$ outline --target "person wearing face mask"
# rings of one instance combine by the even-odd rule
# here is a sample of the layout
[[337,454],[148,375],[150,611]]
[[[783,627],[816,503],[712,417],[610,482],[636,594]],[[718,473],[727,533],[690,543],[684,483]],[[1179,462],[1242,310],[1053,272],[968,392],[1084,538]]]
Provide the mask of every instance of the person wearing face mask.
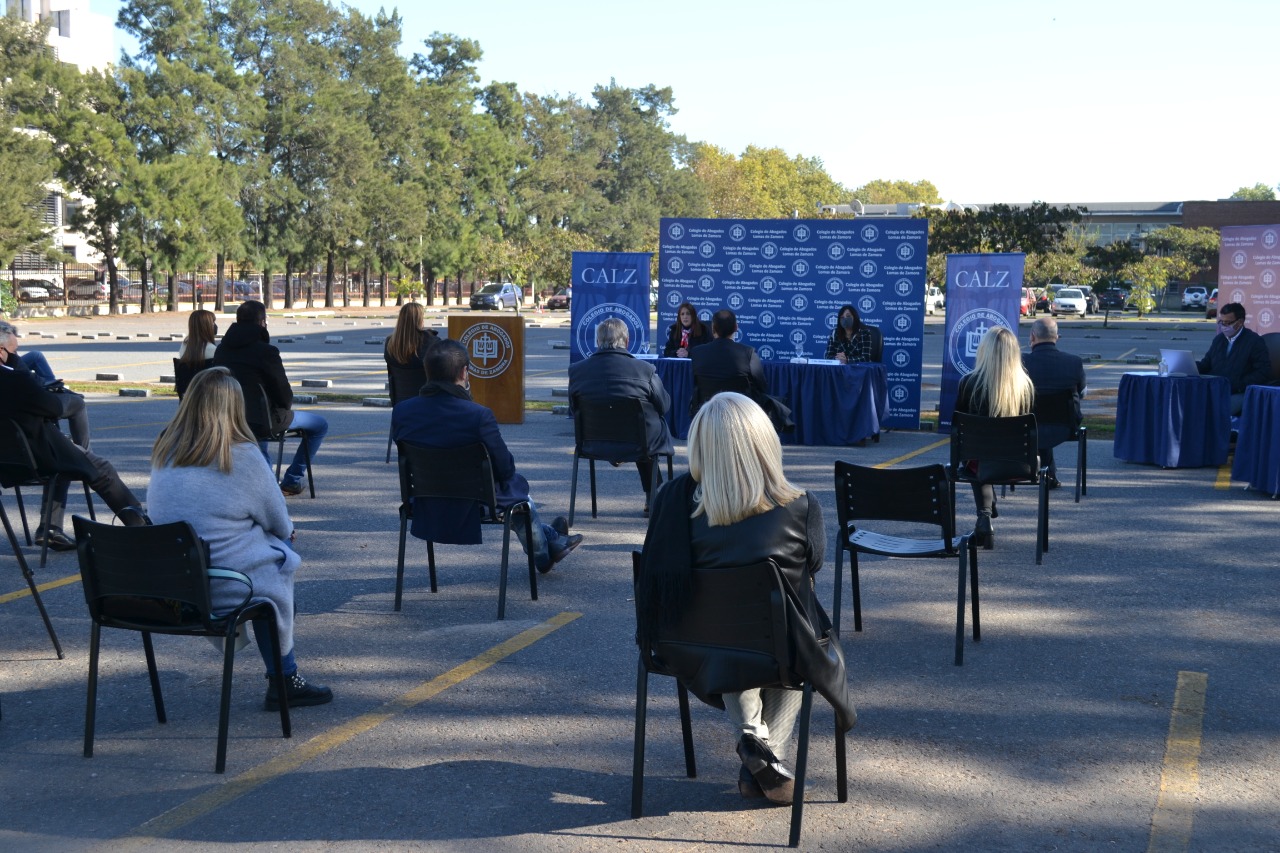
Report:
[[1215,375],[1227,378],[1230,383],[1231,414],[1236,417],[1241,413],[1245,389],[1251,385],[1264,385],[1270,381],[1271,371],[1270,357],[1265,343],[1260,335],[1244,326],[1246,312],[1242,304],[1233,302],[1220,307],[1218,313],[1218,333],[1214,338],[1204,358],[1196,362],[1200,375]]
[[863,362],[871,362],[874,344],[872,333],[869,326],[862,322],[856,309],[851,305],[844,305],[837,314],[837,324],[828,342],[825,357],[829,359],[833,358],[844,364]]
[[671,325],[663,354],[665,358],[688,358],[690,349],[707,343],[712,339],[705,326],[698,317],[696,309],[686,301],[677,308],[677,322]]

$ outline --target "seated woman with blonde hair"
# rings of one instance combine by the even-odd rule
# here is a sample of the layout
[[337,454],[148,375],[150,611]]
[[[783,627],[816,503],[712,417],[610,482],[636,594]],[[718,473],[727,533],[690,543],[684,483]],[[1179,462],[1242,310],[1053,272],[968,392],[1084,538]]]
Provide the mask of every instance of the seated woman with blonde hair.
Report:
[[[645,543],[637,591],[640,638],[659,637],[663,627],[677,625],[692,599],[691,570],[742,567],[773,559],[803,609],[804,617],[796,619],[789,637],[796,654],[795,671],[833,704],[843,732],[856,722],[837,638],[829,634],[830,621],[814,595],[814,575],[823,564],[826,537],[818,498],[786,481],[779,440],[767,415],[753,400],[740,394],[725,392],[713,396],[697,413],[688,432],[689,473],[676,477],[658,493]],[[744,797],[765,797],[777,804],[791,803],[794,795],[794,772],[784,760],[802,699],[801,691],[778,688],[749,689],[741,692],[703,695],[692,684],[695,673],[676,674],[703,701],[726,709],[738,735],[737,752],[742,762],[737,786]]]
[[[174,418],[154,444],[148,499],[154,524],[186,521],[209,546],[211,563],[240,571],[253,581],[253,600],[268,600],[274,607],[289,707],[323,704],[333,700],[330,688],[310,683],[297,670],[293,645],[294,619],[294,575],[302,560],[292,547],[294,531],[282,493],[247,424],[241,387],[226,367],[213,367],[196,374]],[[211,588],[214,608],[235,607],[244,595],[234,582],[212,579]],[[253,632],[270,680],[274,670],[270,631],[255,620]],[[269,682],[264,709],[278,711],[279,701],[274,682]]]

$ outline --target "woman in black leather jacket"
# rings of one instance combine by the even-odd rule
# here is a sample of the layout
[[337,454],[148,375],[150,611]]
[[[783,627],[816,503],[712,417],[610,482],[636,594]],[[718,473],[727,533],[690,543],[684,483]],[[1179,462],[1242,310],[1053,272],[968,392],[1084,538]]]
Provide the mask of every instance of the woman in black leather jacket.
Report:
[[[793,486],[783,475],[779,438],[761,407],[743,395],[727,392],[714,396],[700,409],[691,426],[688,440],[690,473],[677,477],[657,494],[644,550],[638,593],[641,638],[679,621],[691,593],[687,581],[690,568],[730,568],[773,560],[805,609],[808,623],[801,637],[792,636],[793,644],[814,649],[831,624],[813,594],[813,576],[823,565],[825,536],[818,498]],[[768,688],[703,696],[693,683],[686,683],[701,699],[726,709],[739,735],[737,751],[743,763],[737,784],[743,797],[765,797],[777,804],[791,803],[795,774],[784,760],[801,701],[800,691]],[[802,675],[833,703],[846,729],[857,719],[848,695],[842,657],[828,651],[835,638],[827,638],[820,650],[805,661],[821,659]]]

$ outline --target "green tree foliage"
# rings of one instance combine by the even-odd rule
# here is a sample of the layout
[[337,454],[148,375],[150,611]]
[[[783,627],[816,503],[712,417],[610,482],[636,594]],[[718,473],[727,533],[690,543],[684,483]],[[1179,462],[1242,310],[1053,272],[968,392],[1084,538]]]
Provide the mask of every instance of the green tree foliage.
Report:
[[1056,208],[1042,202],[1036,202],[1026,208],[997,204],[984,209],[947,210],[925,209],[922,213],[929,221],[929,253],[1017,252],[1034,253],[1048,253],[1056,251],[1068,234],[1072,225],[1080,222],[1086,211],[1082,208]]
[[1190,280],[1198,276],[1206,275],[1218,258],[1220,249],[1220,231],[1211,227],[1186,228],[1175,226],[1168,226],[1149,233],[1143,238],[1148,250],[1173,261],[1172,271],[1178,280]]
[[893,181],[881,179],[875,179],[857,188],[853,193],[853,197],[865,204],[883,204],[906,203],[941,204],[943,200],[934,184],[926,179],[913,182],[902,180]]
[[1276,200],[1275,188],[1263,182],[1259,182],[1251,187],[1243,186],[1236,190],[1229,199],[1238,200],[1269,201]]
[[847,197],[848,192],[826,172],[820,158],[789,157],[781,149],[750,146],[739,159],[717,147],[701,143],[693,147],[690,168],[702,187],[708,215],[720,218],[789,218],[798,210],[803,216],[812,213],[818,205]]
[[10,120],[0,128],[0,226],[0,266],[7,266],[16,254],[26,251],[52,252],[49,230],[43,222],[39,205],[48,194],[55,167],[49,139],[28,129],[37,126],[38,116],[56,101],[48,80],[57,65],[45,45],[47,25],[31,25],[3,16],[0,24],[0,112]]

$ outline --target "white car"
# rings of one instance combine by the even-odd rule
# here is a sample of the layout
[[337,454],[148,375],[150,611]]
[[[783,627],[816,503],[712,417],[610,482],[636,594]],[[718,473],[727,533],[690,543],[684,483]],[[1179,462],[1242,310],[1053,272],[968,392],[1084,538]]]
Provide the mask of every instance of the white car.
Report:
[[1077,288],[1063,288],[1058,290],[1050,305],[1051,314],[1055,317],[1061,314],[1085,315],[1087,308],[1087,304],[1084,294]]
[[1185,288],[1182,295],[1182,309],[1202,309],[1207,307],[1208,295],[1208,291],[1206,287],[1198,285],[1190,285]]
[[926,294],[926,314],[933,315],[938,311],[945,311],[945,295],[937,286],[928,286]]

